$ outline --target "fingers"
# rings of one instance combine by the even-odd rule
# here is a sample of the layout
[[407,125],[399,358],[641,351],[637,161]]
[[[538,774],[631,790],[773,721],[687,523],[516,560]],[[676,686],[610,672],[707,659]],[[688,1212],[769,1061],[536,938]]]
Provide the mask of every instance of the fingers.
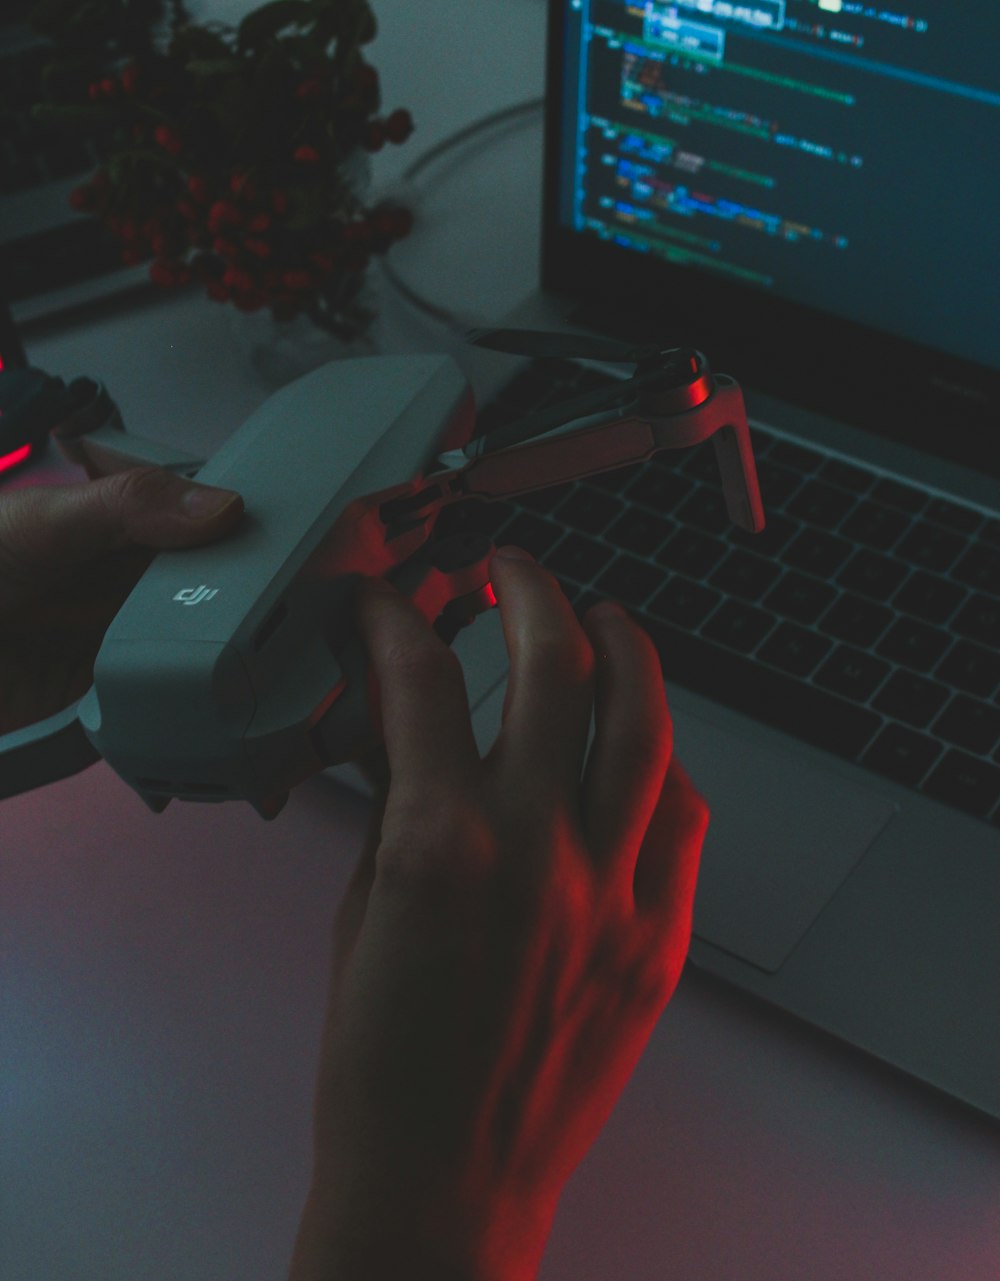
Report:
[[597,607],[586,614],[583,625],[597,656],[595,707],[596,730],[582,787],[584,828],[596,860],[602,865],[621,864],[630,879],[636,856],[659,799],[672,753],[672,725],[667,705],[660,662],[652,641],[623,611],[607,614]]
[[35,486],[6,495],[0,503],[0,566],[18,576],[29,576],[33,571],[56,572],[78,566],[122,548],[172,549],[201,544],[219,538],[233,530],[243,514],[242,498],[231,491],[202,486],[155,467],[142,467],[85,483],[62,486]]
[[636,911],[648,920],[660,951],[665,972],[676,978],[680,974],[689,944],[695,891],[702,847],[710,818],[708,806],[679,762],[673,758],[636,864],[633,890]]
[[593,698],[594,656],[590,644],[557,580],[529,557],[513,559],[504,554],[520,549],[505,549],[490,562],[490,577],[499,605],[510,666],[501,733],[489,756],[501,760],[509,758],[518,774],[524,802],[528,808],[534,796],[551,806],[552,799],[577,801],[589,732]]
[[379,701],[374,718],[381,718],[393,797],[419,800],[427,810],[444,789],[457,799],[464,784],[481,763],[473,733],[463,674],[457,657],[436,634],[416,607],[382,579],[369,579],[359,594],[357,618],[375,680]]

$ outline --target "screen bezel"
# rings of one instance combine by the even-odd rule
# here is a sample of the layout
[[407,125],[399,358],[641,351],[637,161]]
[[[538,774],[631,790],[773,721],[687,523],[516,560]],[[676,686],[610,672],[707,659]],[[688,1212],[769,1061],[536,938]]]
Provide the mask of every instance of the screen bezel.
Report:
[[567,0],[549,0],[547,40],[541,255],[541,289],[580,302],[580,323],[592,322],[631,339],[642,337],[695,346],[706,352],[714,367],[735,376],[749,391],[757,391],[945,459],[1000,477],[1000,371],[702,272],[632,251],[559,223],[566,63],[562,55],[566,36]]

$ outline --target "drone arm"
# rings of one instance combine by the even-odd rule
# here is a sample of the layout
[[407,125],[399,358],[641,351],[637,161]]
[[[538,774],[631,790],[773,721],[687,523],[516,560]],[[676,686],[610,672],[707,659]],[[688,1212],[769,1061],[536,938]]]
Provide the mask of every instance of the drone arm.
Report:
[[84,467],[91,477],[107,475],[146,464],[152,464],[188,477],[193,476],[203,465],[205,460],[181,454],[170,446],[135,436],[109,423],[83,435],[71,436],[54,435],[60,449],[68,460]]
[[765,524],[745,410],[739,388],[733,380],[720,376],[712,397],[688,410],[670,415],[642,417],[631,415],[478,457],[452,476],[428,479],[451,482],[449,501],[475,496],[494,500],[598,474],[645,459],[659,450],[688,448],[712,436],[730,520],[750,532],[759,532]]
[[503,498],[608,471],[648,457],[657,448],[651,422],[635,417],[621,418],[579,431],[484,455],[470,463],[459,473],[460,497],[479,496],[489,500]]
[[77,716],[78,703],[74,704],[56,714],[22,729],[0,736],[0,800],[78,773],[98,761],[101,757],[86,736]]

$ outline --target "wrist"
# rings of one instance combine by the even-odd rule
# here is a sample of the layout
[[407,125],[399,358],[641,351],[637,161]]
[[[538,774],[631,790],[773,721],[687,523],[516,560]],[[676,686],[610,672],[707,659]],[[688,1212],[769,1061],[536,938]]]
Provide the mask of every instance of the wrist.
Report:
[[420,1217],[384,1204],[377,1212],[350,1210],[341,1199],[311,1191],[299,1224],[288,1281],[535,1281],[551,1223],[551,1217],[532,1234],[522,1219],[506,1227],[494,1220],[487,1229],[475,1226],[457,1208],[438,1215],[424,1213]]

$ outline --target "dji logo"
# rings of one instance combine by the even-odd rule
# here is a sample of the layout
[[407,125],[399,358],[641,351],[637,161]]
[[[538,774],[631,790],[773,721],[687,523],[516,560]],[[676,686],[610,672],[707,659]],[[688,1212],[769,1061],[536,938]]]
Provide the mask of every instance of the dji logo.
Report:
[[173,596],[173,600],[191,606],[211,599],[217,594],[219,589],[211,589],[204,585],[194,588],[182,589]]

